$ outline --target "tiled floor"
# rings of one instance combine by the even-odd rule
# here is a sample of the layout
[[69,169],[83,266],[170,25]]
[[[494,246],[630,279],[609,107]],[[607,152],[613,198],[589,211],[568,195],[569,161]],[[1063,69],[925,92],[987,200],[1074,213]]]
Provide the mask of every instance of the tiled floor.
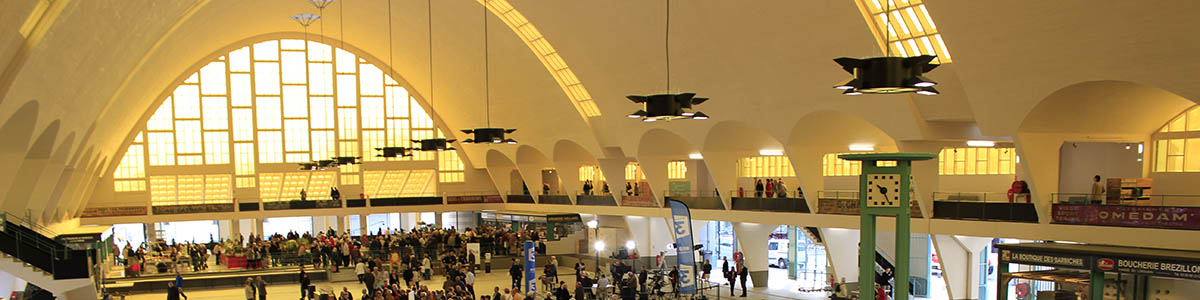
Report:
[[[737,299],[764,300],[807,300],[828,299],[823,293],[803,293],[798,291],[798,283],[786,279],[786,271],[773,269],[770,276],[773,280],[770,288],[751,288],[747,298],[733,297]],[[191,300],[241,299],[244,295],[242,288],[227,288],[198,290],[184,289]],[[476,285],[477,292],[482,293],[498,286],[502,288],[510,286],[511,281],[507,273],[502,271],[478,275]],[[293,283],[274,285],[268,287],[268,299],[298,299],[300,292],[297,284]],[[320,282],[316,284],[318,289],[341,291],[343,287],[351,289],[357,300],[364,286],[356,282]],[[126,296],[127,300],[160,299],[165,299],[164,293],[149,293]],[[431,280],[422,283],[440,289],[443,278],[436,276]],[[574,285],[574,275],[560,275],[560,279],[570,285]],[[718,298],[730,298],[728,292],[728,286],[722,286],[720,290],[722,294]],[[710,299],[717,299],[716,291],[710,290],[706,292]]]

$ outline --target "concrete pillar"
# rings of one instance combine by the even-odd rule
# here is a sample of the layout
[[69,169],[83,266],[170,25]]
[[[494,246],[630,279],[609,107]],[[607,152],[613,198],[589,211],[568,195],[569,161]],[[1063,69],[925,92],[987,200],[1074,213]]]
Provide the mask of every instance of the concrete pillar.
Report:
[[347,229],[347,216],[343,215],[339,215],[335,217],[336,220],[335,225],[335,229],[339,234],[344,233]]
[[264,232],[264,220],[266,219],[254,219],[255,229],[255,234],[261,237],[263,236]]
[[368,224],[367,215],[363,214],[365,215],[359,215],[359,224],[356,224],[359,226],[361,235],[369,235],[368,228]]
[[751,282],[756,287],[766,287],[769,282],[768,273],[769,268],[768,259],[769,252],[768,247],[768,241],[770,235],[778,225],[772,224],[744,223],[734,222],[732,225],[736,235],[739,248],[743,255],[746,265],[749,270],[749,275]]
[[439,212],[434,212],[433,214],[432,212],[434,219],[434,224],[436,228],[442,228],[444,224],[443,217],[443,213]]
[[145,223],[144,226],[146,241],[150,242],[155,240],[160,237],[157,235],[157,231],[155,227],[155,223]]
[[237,236],[241,236],[241,227],[240,220],[236,219],[232,219],[224,221],[229,223],[229,235],[221,237],[224,239],[232,239]]
[[321,232],[326,231],[329,226],[327,217],[323,216],[312,216],[312,233],[314,236]]
[[979,263],[971,261],[972,255],[964,246],[951,236],[945,235],[933,235],[932,237],[939,260],[939,266],[946,284],[948,299],[969,299],[968,295],[972,285],[970,279],[973,267]]

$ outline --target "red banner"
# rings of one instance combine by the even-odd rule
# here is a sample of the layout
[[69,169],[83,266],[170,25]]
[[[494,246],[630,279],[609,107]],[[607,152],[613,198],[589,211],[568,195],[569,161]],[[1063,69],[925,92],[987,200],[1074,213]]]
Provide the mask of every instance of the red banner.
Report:
[[1052,208],[1052,223],[1090,225],[1137,227],[1173,228],[1180,229],[1200,229],[1200,207],[1170,207],[1148,206],[1098,205],[1067,205],[1055,204]]

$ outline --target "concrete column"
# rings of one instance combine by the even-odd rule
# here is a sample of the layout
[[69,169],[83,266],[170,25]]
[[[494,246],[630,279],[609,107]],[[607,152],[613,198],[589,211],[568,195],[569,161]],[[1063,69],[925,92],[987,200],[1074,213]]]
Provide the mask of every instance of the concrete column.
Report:
[[436,228],[442,228],[444,224],[443,219],[443,214],[440,212],[436,212],[432,213],[434,216],[434,224]]
[[264,220],[266,219],[254,219],[255,229],[255,234],[261,237],[263,236],[264,232]]
[[739,248],[743,255],[746,265],[749,270],[750,279],[754,287],[766,287],[769,282],[768,273],[769,268],[768,259],[769,252],[768,247],[768,241],[770,235],[778,225],[772,224],[744,223],[734,222],[732,225],[736,235]]
[[344,233],[347,229],[347,216],[343,215],[339,215],[335,217],[336,219],[335,226],[335,230],[340,234]]
[[155,229],[155,223],[145,223],[144,226],[146,241],[149,242],[153,241],[158,238],[157,233]]
[[320,232],[325,231],[329,226],[327,217],[323,216],[312,216],[312,233],[314,236]]
[[367,235],[369,234],[368,229],[368,224],[367,215],[363,214],[365,215],[359,215],[359,223],[358,225],[360,229],[360,234],[363,235]]
[[236,219],[232,219],[225,221],[229,223],[229,235],[221,238],[226,239],[232,239],[237,236],[241,236],[241,227],[240,220]]
[[[938,191],[940,184],[940,179],[938,171],[938,165],[936,161],[920,162],[912,163],[911,168],[911,174],[913,177],[913,186],[915,198],[910,200],[919,202],[920,209],[923,218],[928,219],[932,218],[933,212],[933,193]],[[901,142],[899,147],[902,152],[912,152],[939,153],[946,143],[938,142]]]

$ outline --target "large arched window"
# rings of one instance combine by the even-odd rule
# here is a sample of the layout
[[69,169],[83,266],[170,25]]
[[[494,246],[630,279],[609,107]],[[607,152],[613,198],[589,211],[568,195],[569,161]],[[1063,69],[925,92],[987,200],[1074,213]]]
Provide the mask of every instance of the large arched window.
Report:
[[1200,172],[1200,106],[1193,106],[1177,116],[1166,124],[1157,132],[1153,133],[1154,147],[1154,172]]
[[[284,201],[296,198],[301,190],[306,190],[308,199],[327,198],[331,186],[360,186],[362,195],[374,198],[429,195],[436,193],[437,182],[463,182],[464,165],[455,152],[417,152],[410,158],[377,158],[375,147],[411,147],[411,140],[443,136],[431,118],[404,86],[367,59],[345,50],[317,42],[293,39],[263,41],[235,49],[203,66],[168,93],[145,125],[135,129],[139,132],[114,173],[114,187],[117,192],[149,191],[152,205],[231,203],[233,198]],[[365,163],[326,170],[302,171],[297,164],[338,156],[362,157]]]

